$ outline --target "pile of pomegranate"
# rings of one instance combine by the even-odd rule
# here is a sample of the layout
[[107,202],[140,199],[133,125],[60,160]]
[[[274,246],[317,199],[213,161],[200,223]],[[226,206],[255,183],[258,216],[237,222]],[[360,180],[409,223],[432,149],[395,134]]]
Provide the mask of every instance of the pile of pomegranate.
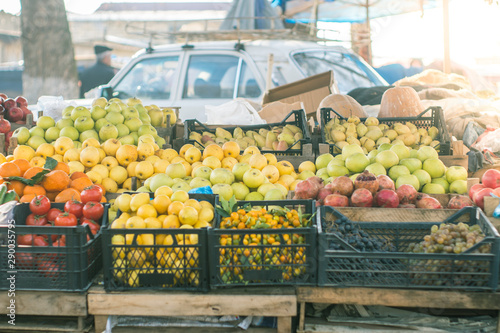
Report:
[[469,198],[472,199],[477,206],[484,210],[484,197],[496,195],[496,196],[500,196],[500,171],[493,169],[488,169],[481,178],[481,183],[472,186],[469,191]]
[[[6,94],[0,93],[0,115],[6,120],[16,123],[21,124],[25,124],[27,115],[32,113],[28,108],[28,102],[26,98],[22,96],[18,96],[15,98],[9,98]],[[1,131],[5,134],[6,132]]]
[[[376,176],[366,170],[357,176],[354,182],[347,175],[335,178],[331,183],[324,185],[322,179],[318,177],[311,177],[297,184],[294,199],[315,199],[317,207],[321,205],[336,207],[371,207],[394,208],[412,208],[439,209],[443,208],[439,201],[433,197],[423,193],[419,193],[412,185],[404,184],[395,189],[395,185],[392,179],[386,175],[382,175]],[[474,204],[467,196],[457,195],[451,199],[446,208],[453,209],[460,209],[467,206],[473,206]]]

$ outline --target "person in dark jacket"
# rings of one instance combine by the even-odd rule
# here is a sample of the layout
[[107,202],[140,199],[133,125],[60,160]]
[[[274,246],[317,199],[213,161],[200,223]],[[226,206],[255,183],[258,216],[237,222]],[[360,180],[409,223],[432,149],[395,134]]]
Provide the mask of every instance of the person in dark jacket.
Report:
[[92,66],[83,71],[80,76],[81,85],[80,88],[80,98],[84,98],[84,94],[90,90],[100,85],[108,83],[115,75],[115,69],[111,65],[111,54],[112,49],[106,46],[98,45],[94,45],[94,51],[96,55],[96,63]]

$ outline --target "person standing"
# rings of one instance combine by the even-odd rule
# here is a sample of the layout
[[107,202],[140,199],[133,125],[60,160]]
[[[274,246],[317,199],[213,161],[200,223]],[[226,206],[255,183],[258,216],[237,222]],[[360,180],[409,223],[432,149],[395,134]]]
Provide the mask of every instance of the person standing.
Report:
[[108,83],[115,75],[115,69],[111,65],[111,59],[112,49],[106,46],[100,45],[95,45],[94,50],[96,57],[96,63],[92,66],[83,71],[80,76],[81,85],[80,86],[80,98],[84,98],[84,94],[90,90],[100,85]]

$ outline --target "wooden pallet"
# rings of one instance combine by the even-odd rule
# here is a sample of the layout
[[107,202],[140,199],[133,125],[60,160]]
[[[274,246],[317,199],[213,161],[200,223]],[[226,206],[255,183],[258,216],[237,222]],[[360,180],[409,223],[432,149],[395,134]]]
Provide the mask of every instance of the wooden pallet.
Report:
[[123,316],[222,316],[227,315],[250,316],[274,316],[278,318],[278,324],[277,333],[291,333],[292,319],[297,313],[297,306],[294,288],[242,288],[226,290],[216,290],[205,294],[168,291],[146,291],[142,290],[121,292],[106,292],[102,286],[94,286],[89,289],[88,296],[88,308],[89,314],[94,315],[96,332],[102,332],[105,328],[108,316],[112,315]]
[[[87,306],[87,295],[85,293],[50,291],[15,291],[15,297],[12,298],[8,296],[8,292],[6,291],[0,293],[0,312],[6,319],[0,323],[0,332],[21,331],[38,332],[42,331],[47,332],[76,332],[81,333],[90,331],[91,323],[88,319]],[[16,324],[14,327],[6,322],[11,319],[6,316],[11,299],[15,299],[15,308]]]
[[[458,309],[494,310],[500,312],[500,293],[476,292],[424,290],[418,290],[379,288],[367,288],[297,287],[297,301],[300,307],[299,318],[299,328],[297,332],[304,332],[305,322],[305,303],[355,304],[356,305],[378,305],[394,307]],[[500,320],[496,331],[500,333]]]

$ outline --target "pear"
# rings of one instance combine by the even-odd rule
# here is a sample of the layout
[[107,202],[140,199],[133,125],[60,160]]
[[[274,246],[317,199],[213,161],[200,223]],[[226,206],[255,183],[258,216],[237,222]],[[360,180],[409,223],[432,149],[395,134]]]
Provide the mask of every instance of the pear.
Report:
[[356,138],[352,136],[350,136],[346,138],[346,141],[350,144],[354,144],[360,146],[361,146],[361,145],[360,141]]
[[298,142],[296,144],[291,147],[291,149],[301,149],[301,144],[302,143]]
[[236,141],[242,150],[246,149],[248,146],[248,142],[244,141],[246,140],[240,139],[236,139]]
[[345,127],[339,124],[335,124],[332,128],[334,130],[340,131],[345,133],[346,129]]
[[359,140],[361,145],[365,145],[363,144],[369,139],[366,137],[361,137]]
[[413,133],[417,131],[418,130],[415,124],[414,124],[410,122],[406,122],[405,125],[410,129],[411,133]]
[[265,146],[266,142],[266,141],[265,137],[259,134],[254,134],[254,139],[256,142],[258,147],[261,148]]
[[383,144],[384,143],[391,143],[391,140],[389,138],[385,137],[381,137],[376,141],[376,145],[379,146]]
[[395,130],[391,129],[388,129],[388,130],[384,132],[384,136],[387,136],[391,141],[395,139],[398,135],[398,134]]
[[277,136],[274,132],[270,131],[267,134],[266,138],[266,142],[265,146],[271,148],[273,147],[273,142],[277,141]]
[[377,126],[375,126],[369,125],[371,126],[367,126],[368,132],[372,130],[379,130],[381,129]]
[[440,148],[440,142],[436,140],[434,140],[428,145],[434,148],[435,150],[439,152]]
[[378,118],[374,117],[369,117],[364,121],[366,122],[364,122],[366,126],[376,126],[380,123],[379,122]]
[[358,136],[356,131],[355,130],[353,131],[346,131],[345,133],[346,137],[352,136],[353,137],[357,138]]
[[276,149],[277,150],[283,151],[288,149],[289,147],[288,143],[285,141],[279,141]]
[[394,125],[394,129],[398,134],[402,134],[411,133],[410,128],[409,130],[408,126],[398,123]]
[[325,124],[325,128],[332,128],[334,126],[339,124],[338,122],[338,118],[334,118],[332,119]]
[[230,132],[222,128],[216,128],[215,135],[218,138],[220,138],[228,140],[232,138],[232,136]]
[[377,129],[370,130],[364,135],[367,137],[375,141],[376,141],[383,136],[383,134],[381,130],[377,128]]
[[254,140],[253,138],[246,136],[248,137],[244,137],[243,140],[247,142],[249,146],[255,146],[256,144],[255,138]]
[[289,129],[290,128],[285,127],[281,130],[283,131],[279,134],[287,134],[293,136],[294,134],[294,132]]
[[357,116],[352,116],[347,119],[348,124],[349,123],[355,123],[353,124],[358,125],[360,122],[360,118]]
[[406,133],[402,135],[402,140],[406,146],[410,147],[416,143],[416,139],[414,135],[410,133]]
[[367,126],[362,123],[358,123],[360,124],[357,124],[356,130],[359,137],[363,137],[368,131]]
[[431,141],[432,143],[432,138],[428,135],[424,135],[426,136],[421,136],[420,143],[423,145],[430,145]]
[[255,133],[256,135],[256,132],[251,130],[245,132],[246,137],[254,138],[253,137]]
[[426,129],[424,128],[420,128],[416,131],[419,133],[421,137],[429,135],[428,134],[428,133]]
[[293,135],[294,134],[287,133],[290,131],[283,131],[282,133],[278,135],[278,140],[280,141],[284,141],[289,145],[293,144],[296,141]]
[[288,124],[284,127],[290,130],[293,134],[300,132],[302,132],[302,130],[297,126],[292,124]]
[[244,137],[245,136],[244,132],[240,127],[236,127],[233,132],[233,137],[236,139],[240,138],[240,139]]
[[274,141],[273,143],[272,141],[272,148],[273,150],[277,150],[279,142],[278,141]]
[[295,133],[294,137],[296,141],[299,140],[303,139],[303,134],[302,132],[299,132]]
[[349,131],[353,132],[354,131],[355,133],[356,129],[356,125],[353,123],[345,123],[344,126],[346,128],[346,132]]
[[200,133],[196,132],[191,132],[189,135],[189,139],[192,140],[200,142],[202,142],[202,135]]
[[223,138],[218,137],[215,139],[215,143],[220,146],[221,146],[226,142],[228,141]]
[[268,129],[262,128],[260,129],[259,130],[259,135],[264,136],[262,137],[266,138],[267,134],[269,131]]
[[413,144],[418,144],[420,141],[420,133],[419,135],[418,131],[413,132],[411,133],[415,138],[415,143]]
[[378,126],[379,128],[382,132],[389,129],[389,126],[386,124],[379,124]]
[[375,149],[375,141],[371,139],[367,138],[363,144],[363,147],[369,152],[374,149]]
[[428,134],[433,140],[436,139],[439,133],[438,129],[434,126],[433,126],[428,129]]
[[202,133],[203,136],[207,136],[213,140],[215,140],[216,137],[215,134],[214,134],[210,132],[206,131]]

